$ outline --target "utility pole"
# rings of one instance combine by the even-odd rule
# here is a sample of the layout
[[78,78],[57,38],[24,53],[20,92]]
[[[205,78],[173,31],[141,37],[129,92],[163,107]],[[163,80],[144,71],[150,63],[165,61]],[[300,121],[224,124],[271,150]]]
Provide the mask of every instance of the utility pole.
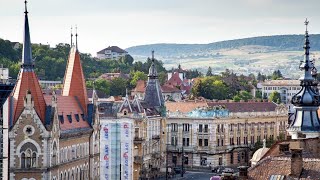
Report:
[[184,161],[184,150],[182,145],[182,164],[181,173],[181,177],[183,177]]

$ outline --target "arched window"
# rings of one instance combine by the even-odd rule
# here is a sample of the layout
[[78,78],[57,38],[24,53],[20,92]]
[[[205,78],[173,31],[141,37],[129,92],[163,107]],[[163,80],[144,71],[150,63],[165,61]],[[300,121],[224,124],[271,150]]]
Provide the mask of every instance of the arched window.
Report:
[[37,166],[37,149],[35,145],[33,143],[27,142],[22,146],[20,150],[21,156],[21,168],[33,168]]
[[61,172],[60,176],[60,180],[63,180],[63,173]]

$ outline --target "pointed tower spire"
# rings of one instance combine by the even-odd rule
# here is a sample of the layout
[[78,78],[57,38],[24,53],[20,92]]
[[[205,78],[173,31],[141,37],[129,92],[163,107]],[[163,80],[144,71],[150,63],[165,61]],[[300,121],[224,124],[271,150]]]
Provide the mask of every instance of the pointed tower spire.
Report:
[[309,22],[306,18],[305,24],[306,28],[305,35],[304,52],[304,61],[302,61],[299,67],[303,72],[303,76],[299,79],[301,82],[301,90],[297,94],[293,96],[291,101],[294,106],[295,115],[293,120],[291,122],[287,131],[292,137],[292,139],[296,139],[300,138],[300,134],[301,134],[307,138],[320,137],[320,122],[317,111],[320,104],[320,100],[318,92],[315,90],[314,86],[317,86],[317,83],[312,76],[312,71],[314,67],[314,63],[311,62],[309,58],[309,53],[310,45],[308,31],[308,26]]
[[71,42],[70,47],[74,46],[73,45],[73,36],[72,25],[71,28]]
[[75,33],[76,41],[76,50],[78,50],[78,38],[77,40],[78,35],[77,30],[77,24],[75,28],[76,34]]
[[148,80],[146,87],[144,101],[148,106],[149,108],[160,107],[164,105],[164,100],[162,94],[162,92],[159,80],[158,81],[158,76],[154,61],[155,61],[154,56],[154,51],[152,51],[152,63],[149,69]]
[[65,72],[63,87],[62,94],[64,96],[72,96],[76,97],[80,104],[82,109],[85,114],[87,113],[87,109],[88,101],[87,92],[86,88],[84,75],[82,67],[80,58],[80,54],[77,48],[78,45],[77,40],[77,26],[76,29],[76,35],[75,33],[76,39],[76,47],[72,46],[72,47],[69,54],[66,71]]
[[26,96],[26,92],[31,93],[32,100],[34,104],[34,108],[42,122],[45,123],[45,114],[46,104],[43,95],[41,87],[40,87],[38,79],[34,71],[33,66],[32,53],[30,35],[29,25],[28,18],[27,1],[24,1],[25,5],[25,13],[24,11],[25,16],[24,29],[23,42],[22,63],[15,87],[11,95],[13,98],[13,103],[14,101],[13,107],[12,114],[10,114],[10,120],[14,122],[10,124],[14,124],[21,114],[24,108],[24,99]]
[[25,5],[25,14],[24,31],[23,44],[22,61],[22,66],[25,67],[33,68],[33,62],[32,58],[31,43],[30,34],[28,18],[27,3],[27,1],[24,1]]

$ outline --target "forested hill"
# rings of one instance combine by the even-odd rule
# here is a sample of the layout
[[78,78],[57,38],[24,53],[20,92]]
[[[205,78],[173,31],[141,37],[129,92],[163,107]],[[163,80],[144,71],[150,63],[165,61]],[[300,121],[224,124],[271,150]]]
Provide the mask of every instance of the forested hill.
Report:
[[[152,49],[156,51],[157,55],[164,57],[174,57],[181,56],[198,55],[209,54],[213,51],[221,49],[227,49],[253,45],[260,46],[267,46],[279,51],[290,50],[302,50],[304,39],[304,35],[275,35],[273,36],[265,36],[248,38],[232,40],[223,41],[206,44],[157,44],[143,45],[131,47],[126,49],[131,55],[138,56],[150,56],[150,52]],[[320,34],[314,34],[310,36],[311,50],[320,50]]]

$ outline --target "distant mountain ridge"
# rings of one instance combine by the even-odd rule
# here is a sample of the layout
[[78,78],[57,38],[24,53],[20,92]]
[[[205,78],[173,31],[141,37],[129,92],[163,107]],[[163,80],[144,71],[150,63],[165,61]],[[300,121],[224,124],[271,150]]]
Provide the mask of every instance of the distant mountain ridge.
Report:
[[[267,46],[279,51],[293,51],[302,50],[304,42],[304,35],[275,35],[271,36],[263,36],[247,38],[215,42],[207,44],[185,44],[163,43],[146,45],[142,45],[130,47],[126,49],[131,55],[136,56],[150,56],[150,51],[155,49],[157,55],[168,58],[172,57],[194,55],[194,54],[201,55],[206,54],[210,54],[214,51],[222,49],[227,49],[238,48],[244,46],[248,46],[252,45],[259,46]],[[310,39],[311,51],[320,50],[320,34],[311,34]]]

